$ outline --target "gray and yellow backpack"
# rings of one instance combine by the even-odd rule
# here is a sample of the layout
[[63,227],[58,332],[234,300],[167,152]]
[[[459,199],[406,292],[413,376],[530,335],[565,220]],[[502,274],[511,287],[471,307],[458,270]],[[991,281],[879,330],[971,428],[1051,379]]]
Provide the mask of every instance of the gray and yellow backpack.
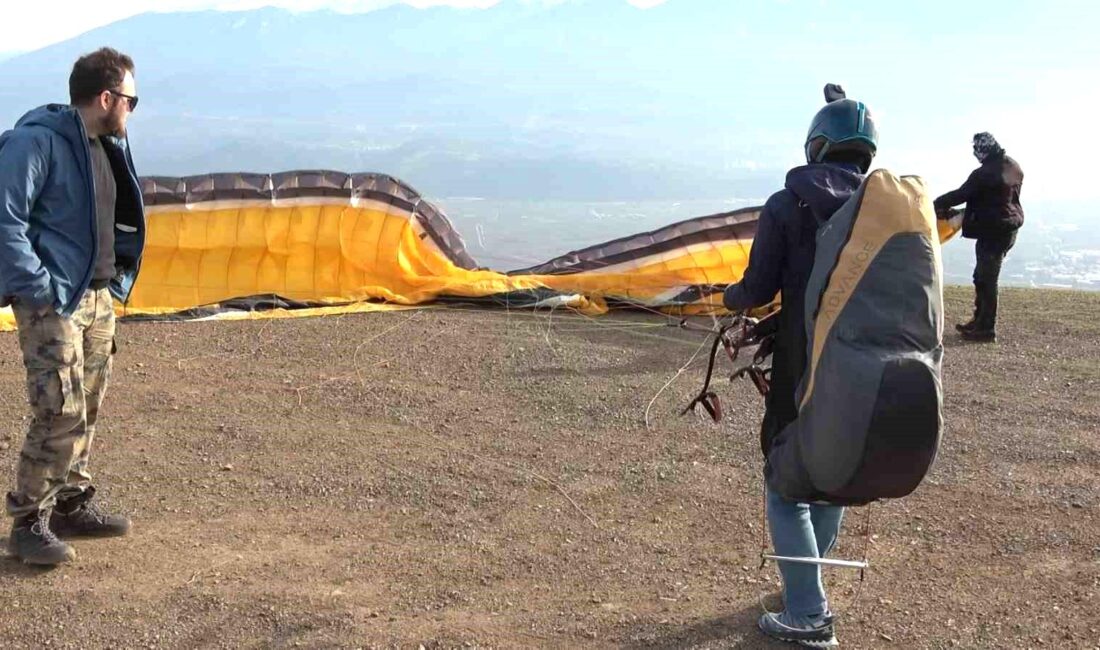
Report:
[[922,482],[937,455],[943,422],[941,373],[943,322],[941,253],[937,219],[921,178],[899,177],[881,169],[871,173],[857,192],[819,229],[815,259],[806,294],[808,364],[797,393],[799,416],[778,435],[768,454],[766,476],[772,489],[792,500],[852,505],[908,495]]

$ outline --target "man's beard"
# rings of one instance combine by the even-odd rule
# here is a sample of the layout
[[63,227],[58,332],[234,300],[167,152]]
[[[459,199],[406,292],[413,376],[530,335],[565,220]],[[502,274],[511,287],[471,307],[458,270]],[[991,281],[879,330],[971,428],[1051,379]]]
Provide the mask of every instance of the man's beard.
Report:
[[126,137],[125,117],[123,111],[113,111],[103,116],[100,126],[103,133],[120,138]]

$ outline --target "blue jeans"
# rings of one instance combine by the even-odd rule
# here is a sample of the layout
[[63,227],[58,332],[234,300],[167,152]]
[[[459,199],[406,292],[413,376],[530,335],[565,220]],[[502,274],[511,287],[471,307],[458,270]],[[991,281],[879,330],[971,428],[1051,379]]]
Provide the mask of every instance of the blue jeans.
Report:
[[[767,492],[767,515],[775,553],[780,556],[822,558],[833,548],[838,537],[844,512],[844,507],[811,504],[789,501],[769,488]],[[784,606],[788,614],[800,617],[815,616],[828,612],[828,605],[821,578],[821,566],[788,562],[778,562],[784,585]]]

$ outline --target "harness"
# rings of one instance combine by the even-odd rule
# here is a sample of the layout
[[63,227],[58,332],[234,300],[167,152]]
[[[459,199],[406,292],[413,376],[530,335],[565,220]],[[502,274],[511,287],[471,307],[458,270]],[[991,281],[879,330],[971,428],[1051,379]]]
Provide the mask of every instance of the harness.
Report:
[[[751,380],[761,396],[766,397],[770,391],[772,369],[766,365],[774,350],[775,338],[778,327],[777,310],[762,319],[757,319],[741,314],[734,316],[731,322],[722,326],[715,331],[703,387],[696,397],[682,410],[681,416],[694,411],[701,405],[715,422],[720,422],[723,418],[720,397],[710,388],[720,347],[725,351],[731,363],[736,364],[742,348],[758,346],[749,364],[736,368],[729,378],[731,382],[747,377]],[[681,327],[687,327],[686,319],[681,322]]]

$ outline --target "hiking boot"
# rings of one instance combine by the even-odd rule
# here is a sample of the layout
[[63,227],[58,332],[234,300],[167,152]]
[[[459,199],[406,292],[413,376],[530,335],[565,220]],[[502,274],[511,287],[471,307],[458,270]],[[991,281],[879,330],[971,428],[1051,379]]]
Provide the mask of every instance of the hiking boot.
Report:
[[834,630],[834,617],[829,613],[812,617],[795,617],[784,612],[779,614],[767,613],[761,616],[758,622],[758,626],[765,635],[778,640],[797,644],[802,647],[813,648],[831,648],[839,646]]
[[50,511],[46,509],[18,517],[14,521],[9,541],[9,552],[27,564],[46,566],[53,566],[74,560],[76,556],[75,551],[67,544],[61,541],[51,530],[49,526]]
[[973,342],[988,343],[992,343],[996,342],[996,335],[994,330],[986,330],[972,329],[961,332],[961,337],[965,340]]
[[967,322],[962,324],[956,324],[955,327],[960,333],[974,330],[977,325],[976,320],[972,319]]
[[124,536],[129,532],[131,525],[129,518],[121,515],[109,514],[92,502],[95,492],[95,487],[89,487],[80,494],[57,502],[50,520],[50,525],[56,534],[63,538],[86,537],[111,537]]

